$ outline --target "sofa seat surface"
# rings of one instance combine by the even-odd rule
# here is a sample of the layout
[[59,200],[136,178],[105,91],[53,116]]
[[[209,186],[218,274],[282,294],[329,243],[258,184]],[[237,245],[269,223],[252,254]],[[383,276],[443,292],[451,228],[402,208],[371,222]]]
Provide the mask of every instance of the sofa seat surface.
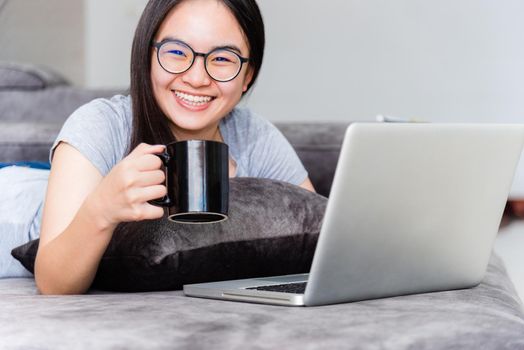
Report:
[[243,348],[266,349],[339,349],[524,349],[524,319],[521,303],[499,257],[493,255],[484,280],[479,286],[469,289],[422,294],[316,307],[284,307],[184,297],[181,291],[124,294],[95,291],[85,295],[67,296],[44,296],[38,294],[33,279],[25,278],[0,280],[0,349],[238,349]]

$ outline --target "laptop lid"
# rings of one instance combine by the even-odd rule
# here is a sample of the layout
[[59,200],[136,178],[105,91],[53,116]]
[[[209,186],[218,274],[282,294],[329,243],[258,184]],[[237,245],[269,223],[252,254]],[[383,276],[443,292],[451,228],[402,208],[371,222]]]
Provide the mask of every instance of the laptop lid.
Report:
[[304,298],[306,305],[317,305],[474,286],[483,279],[524,140],[524,125],[464,124],[421,124],[357,123],[349,126],[346,132]]

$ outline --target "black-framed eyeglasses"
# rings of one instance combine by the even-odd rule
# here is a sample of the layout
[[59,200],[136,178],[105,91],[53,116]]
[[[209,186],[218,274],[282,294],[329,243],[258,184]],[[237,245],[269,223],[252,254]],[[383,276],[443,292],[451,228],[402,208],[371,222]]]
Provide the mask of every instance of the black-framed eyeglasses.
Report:
[[207,53],[202,53],[194,51],[189,45],[179,40],[167,39],[152,44],[157,50],[157,58],[160,65],[165,71],[174,74],[179,74],[188,71],[192,66],[197,56],[203,57],[205,69],[209,76],[213,79],[220,82],[225,82],[230,81],[236,78],[240,72],[243,64],[249,61],[249,58],[242,57],[234,51],[228,48],[217,48]]

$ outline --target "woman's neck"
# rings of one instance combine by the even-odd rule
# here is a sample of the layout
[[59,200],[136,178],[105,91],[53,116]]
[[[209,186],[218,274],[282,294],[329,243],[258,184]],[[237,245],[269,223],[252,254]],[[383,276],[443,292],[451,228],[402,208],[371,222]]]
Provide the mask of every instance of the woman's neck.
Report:
[[196,131],[188,130],[181,129],[174,126],[171,127],[173,133],[177,141],[192,140],[190,139],[199,140],[210,140],[223,142],[222,136],[221,136],[218,124],[215,125],[204,130],[200,130]]

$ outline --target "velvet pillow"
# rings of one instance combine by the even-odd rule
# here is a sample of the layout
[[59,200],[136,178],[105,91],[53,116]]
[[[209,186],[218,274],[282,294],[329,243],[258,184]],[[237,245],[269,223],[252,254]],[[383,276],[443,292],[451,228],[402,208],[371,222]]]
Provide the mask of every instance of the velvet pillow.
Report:
[[[180,289],[183,284],[308,272],[310,267],[326,205],[327,198],[293,185],[272,180],[252,178],[235,178],[230,181],[229,219],[220,223],[199,225],[179,224],[163,219],[119,224],[101,261],[93,286],[99,289],[118,291],[146,291]],[[12,255],[32,272],[38,244],[37,239],[13,250]]]

